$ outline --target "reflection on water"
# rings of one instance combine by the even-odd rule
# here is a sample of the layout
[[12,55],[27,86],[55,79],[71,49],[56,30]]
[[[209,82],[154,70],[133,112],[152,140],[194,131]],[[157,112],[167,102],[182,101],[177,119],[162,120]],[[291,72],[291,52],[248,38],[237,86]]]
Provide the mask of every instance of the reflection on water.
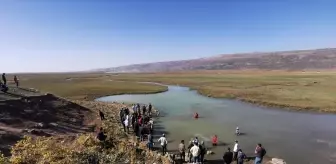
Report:
[[[209,159],[221,159],[226,146],[232,146],[235,139],[239,140],[242,148],[247,154],[252,154],[254,150],[256,143],[261,143],[266,147],[268,156],[284,158],[289,164],[324,164],[335,163],[336,141],[336,115],[290,112],[276,109],[269,109],[233,100],[214,99],[198,95],[196,91],[192,91],[185,87],[169,86],[169,91],[158,94],[136,95],[128,95],[110,96],[97,99],[100,101],[111,101],[128,102],[151,103],[166,116],[159,119],[161,125],[169,132],[168,137],[171,142],[168,148],[176,149],[179,142],[183,139],[189,141],[193,136],[198,136],[210,146],[210,138],[215,134],[219,136],[220,146],[212,150],[217,153]],[[236,126],[239,126],[244,135],[237,137],[234,135]],[[192,119],[193,112],[198,112],[201,118],[197,120]]]

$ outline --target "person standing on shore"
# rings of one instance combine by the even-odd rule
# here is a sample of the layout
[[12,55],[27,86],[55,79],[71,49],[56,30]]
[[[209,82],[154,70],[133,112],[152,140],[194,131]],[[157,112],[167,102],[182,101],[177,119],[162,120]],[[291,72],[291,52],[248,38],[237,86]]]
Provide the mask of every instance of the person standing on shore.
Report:
[[148,113],[150,117],[152,112],[152,107],[151,103],[149,103],[148,108]]
[[146,106],[144,104],[142,107],[143,116],[147,115],[146,114]]
[[204,142],[205,141],[201,141],[201,143],[199,147],[200,149],[200,155],[199,160],[201,164],[205,163],[204,162],[204,158],[206,153],[206,148]]
[[2,75],[3,84],[6,85],[7,85],[6,74],[4,72]]
[[236,161],[237,161],[238,151],[240,148],[240,147],[237,140],[236,139],[233,151],[233,160]]
[[246,156],[240,148],[238,151],[237,162],[237,164],[243,164],[244,162],[244,158],[245,160]]
[[164,156],[167,151],[167,143],[168,143],[166,138],[164,133],[162,136],[162,137],[159,138],[158,143],[159,141],[162,148],[162,152]]
[[186,148],[185,147],[184,140],[181,140],[181,144],[180,142],[178,149],[179,147],[179,151],[181,158],[180,157],[181,163],[185,162],[185,152]]
[[224,164],[231,164],[233,157],[233,153],[232,153],[230,148],[228,148],[228,151],[224,154],[223,158],[224,162]]
[[262,146],[260,143],[258,143],[256,148],[255,151],[256,156],[255,160],[255,164],[261,164],[263,160],[264,155],[265,157],[266,151]]
[[19,80],[15,74],[14,79],[14,81],[16,85],[16,87],[19,87]]
[[147,142],[148,146],[148,149],[151,150],[152,150],[153,146],[153,137],[150,133],[148,136],[148,144]]
[[191,141],[190,139],[189,144],[187,148],[188,148],[188,151],[189,163],[193,162],[192,161],[192,156],[191,151],[190,151],[193,146],[194,146],[193,142],[193,138],[191,138]]
[[123,123],[124,125],[124,131],[128,133],[129,133],[129,115],[126,115]]
[[193,164],[197,164],[199,161],[200,149],[197,143],[194,143],[194,145],[190,150],[191,153],[193,158]]

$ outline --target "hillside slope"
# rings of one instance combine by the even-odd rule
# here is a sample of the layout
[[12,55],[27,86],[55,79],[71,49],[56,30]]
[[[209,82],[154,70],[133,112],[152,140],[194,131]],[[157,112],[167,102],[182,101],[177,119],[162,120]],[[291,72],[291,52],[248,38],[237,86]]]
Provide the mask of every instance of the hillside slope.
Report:
[[283,70],[291,70],[314,69],[332,69],[336,67],[336,48],[329,48],[327,49],[306,50],[290,51],[274,52],[252,53],[232,54],[213,56],[214,57],[196,59],[190,60],[174,61],[140,64],[131,65],[111,68],[100,69],[94,70],[100,72],[112,72],[116,73],[121,72],[155,72],[172,71],[195,70],[211,70],[254,69]]

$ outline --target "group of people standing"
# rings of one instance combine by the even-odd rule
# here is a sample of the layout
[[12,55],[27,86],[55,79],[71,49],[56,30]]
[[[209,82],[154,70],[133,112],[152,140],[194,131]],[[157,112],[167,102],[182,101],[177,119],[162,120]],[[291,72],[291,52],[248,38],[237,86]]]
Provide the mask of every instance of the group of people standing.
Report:
[[[122,108],[120,111],[120,120],[125,132],[129,133],[129,128],[133,128],[134,133],[137,138],[141,141],[145,141],[146,136],[148,140],[152,140],[153,126],[154,122],[152,118],[151,119],[152,113],[152,106],[150,103],[147,107],[146,105],[140,106],[140,104],[134,104],[132,107],[133,113],[130,113],[130,112],[129,108]],[[151,144],[149,144],[149,148],[152,148]]]
[[[234,161],[236,161],[237,164],[243,164],[245,159],[247,158],[247,157],[240,147],[240,146],[237,140],[236,139],[235,144],[233,150],[233,152],[232,153],[230,148],[228,148],[227,152],[225,152],[223,156],[224,164],[230,164]],[[255,150],[255,159],[254,163],[257,164],[261,164],[266,153],[266,151],[262,146],[260,143],[258,143]]]
[[[7,85],[7,80],[6,75],[4,72],[2,75],[2,82],[0,79],[0,89],[1,91],[6,93],[8,90],[9,89]],[[16,75],[14,77],[14,81],[16,85],[16,87],[19,87],[19,81]]]
[[204,158],[206,154],[207,150],[205,146],[204,141],[199,141],[198,137],[194,137],[196,138],[190,140],[188,145],[187,148],[186,148],[184,139],[183,141],[182,139],[181,142],[178,147],[179,153],[181,158],[180,159],[181,163],[182,163],[187,160],[185,158],[186,156],[186,152],[188,153],[187,156],[189,158],[188,161],[190,162],[203,164],[204,162]]

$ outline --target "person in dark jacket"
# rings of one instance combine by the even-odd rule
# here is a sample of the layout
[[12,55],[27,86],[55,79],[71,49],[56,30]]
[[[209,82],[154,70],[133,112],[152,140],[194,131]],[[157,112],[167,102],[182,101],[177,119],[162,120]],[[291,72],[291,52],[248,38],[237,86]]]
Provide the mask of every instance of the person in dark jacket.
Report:
[[233,151],[232,153],[230,148],[228,148],[228,150],[223,156],[224,164],[231,164],[233,159]]
[[102,121],[103,119],[104,121],[105,117],[103,112],[99,110],[99,114]]
[[204,159],[206,152],[206,150],[205,145],[203,140],[199,146],[200,150],[200,156],[199,160],[200,158],[200,163],[203,164],[204,163]]
[[151,117],[152,110],[152,106],[151,103],[149,103],[148,109],[148,113]]
[[104,134],[103,129],[104,128],[100,128],[99,133],[97,135],[97,139],[100,141],[105,141],[105,140],[107,136]]
[[125,113],[124,108],[121,108],[120,112],[119,115],[120,113],[120,118],[121,124],[123,124]]
[[136,122],[135,121],[134,130],[135,134],[138,139],[140,136],[140,127],[138,123]]
[[7,85],[6,74],[4,72],[2,75],[2,78],[4,85]]
[[143,115],[146,115],[146,106],[144,105],[143,104],[142,109]]

